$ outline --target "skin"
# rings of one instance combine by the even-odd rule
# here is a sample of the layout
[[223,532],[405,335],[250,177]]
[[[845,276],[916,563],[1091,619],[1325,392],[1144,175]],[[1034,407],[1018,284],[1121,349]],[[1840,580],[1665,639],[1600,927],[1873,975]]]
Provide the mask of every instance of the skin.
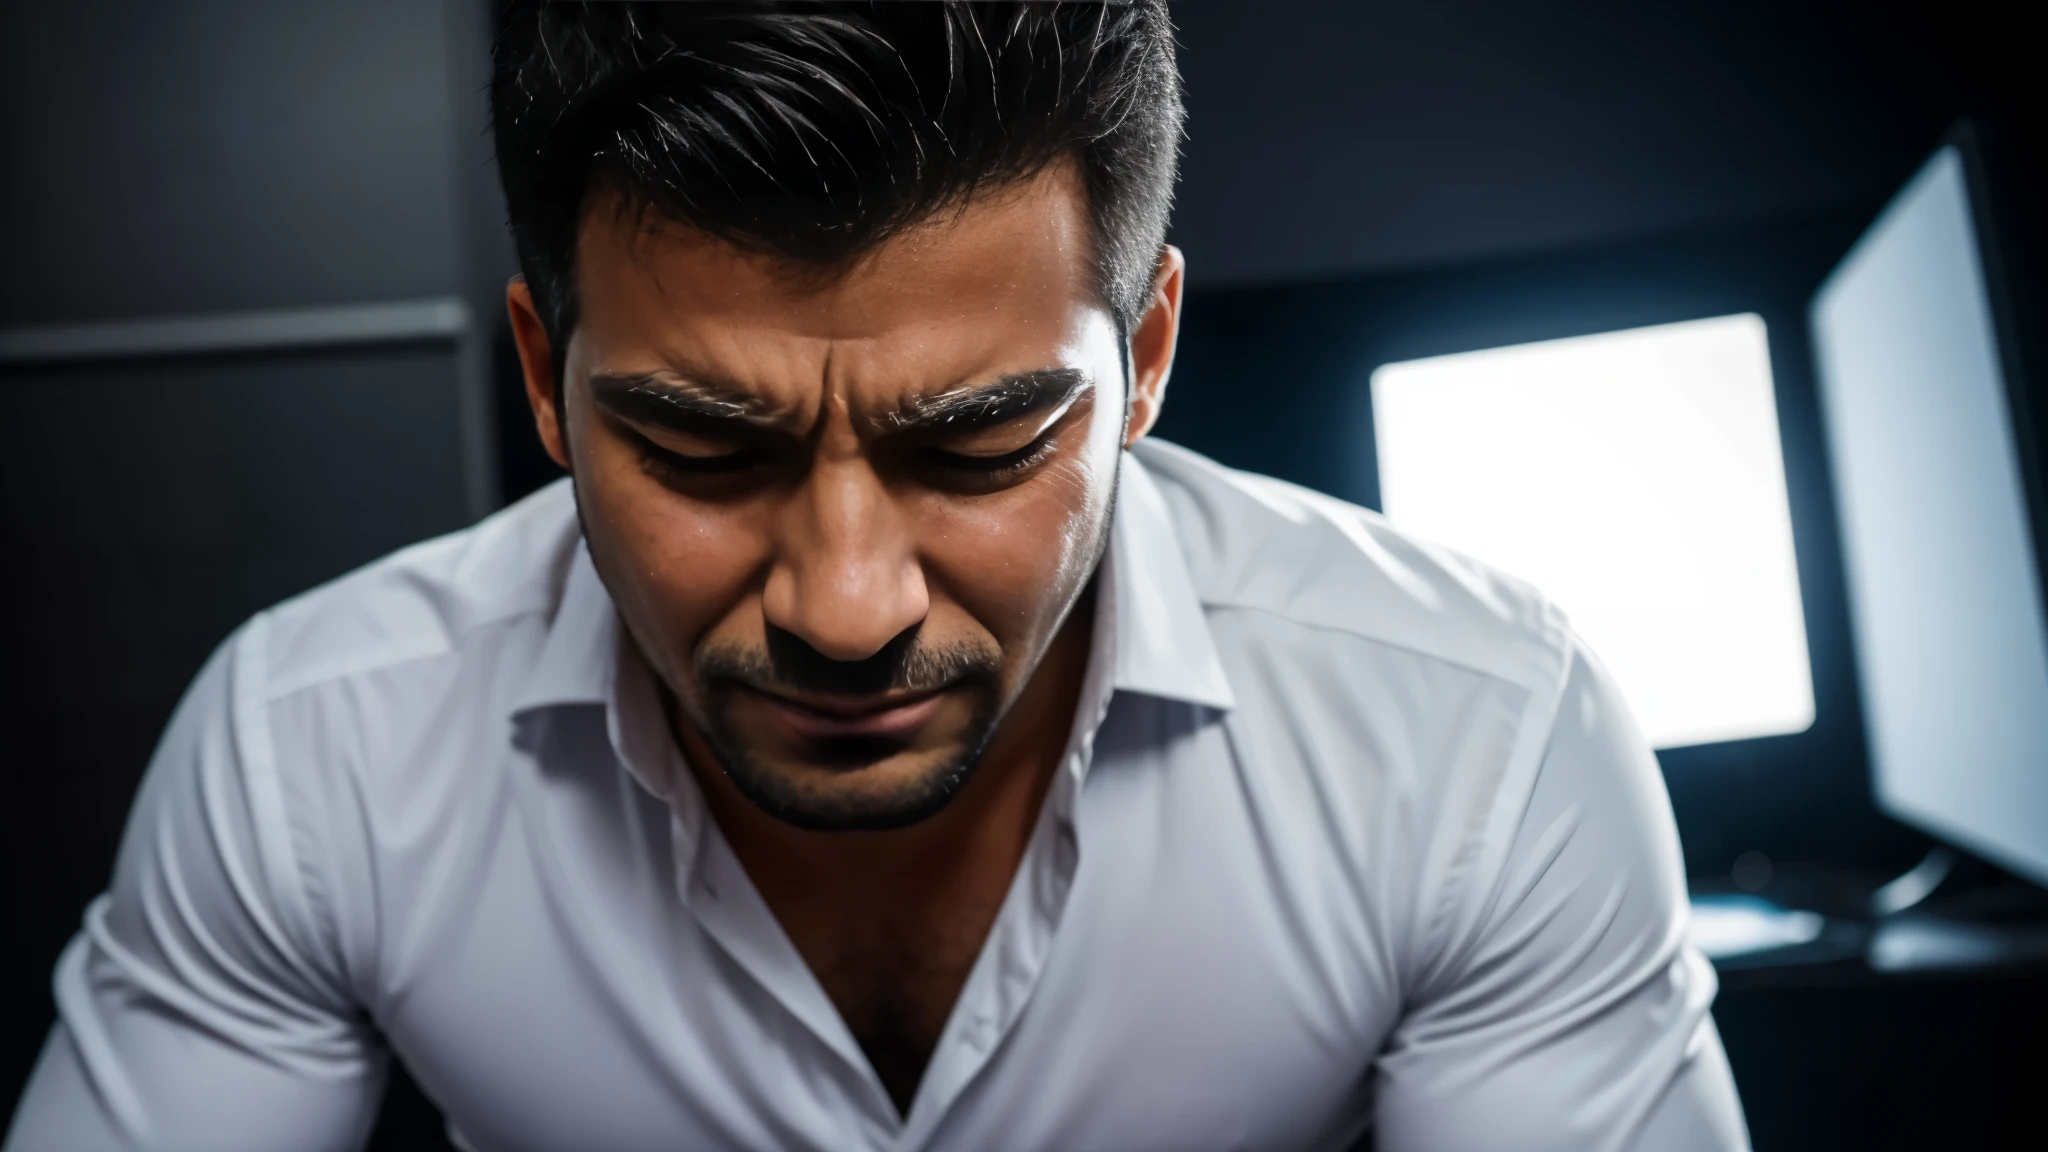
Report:
[[558,394],[549,341],[524,282],[510,285],[507,302],[539,433],[551,457],[572,471],[590,553],[640,654],[667,690],[670,725],[721,832],[904,1111],[1017,869],[1069,735],[1089,652],[1094,573],[1106,536],[1118,455],[1157,420],[1176,339],[1185,261],[1166,247],[1146,310],[1130,335],[1128,393],[1115,324],[1094,283],[1094,252],[1081,181],[1065,161],[893,237],[843,270],[800,269],[594,194],[581,225],[577,253],[578,324],[570,335]]

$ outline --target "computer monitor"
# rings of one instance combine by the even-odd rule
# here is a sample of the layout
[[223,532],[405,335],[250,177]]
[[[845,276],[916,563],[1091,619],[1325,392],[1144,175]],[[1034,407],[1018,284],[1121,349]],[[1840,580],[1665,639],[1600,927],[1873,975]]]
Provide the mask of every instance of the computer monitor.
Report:
[[1752,312],[1384,364],[1370,380],[1382,508],[1395,524],[1533,582],[1560,607],[1614,677],[1651,743],[1660,749],[1803,732],[1815,721],[1815,701],[1765,322]]
[[2002,302],[1988,273],[1983,186],[1969,136],[1959,134],[1934,154],[1861,237],[1815,295],[1811,308],[1822,416],[1840,523],[1848,601],[1874,789],[1879,807],[1908,823],[2041,883],[2048,883],[2048,635],[2036,525],[2039,512],[2024,421],[2015,419],[2019,391]]

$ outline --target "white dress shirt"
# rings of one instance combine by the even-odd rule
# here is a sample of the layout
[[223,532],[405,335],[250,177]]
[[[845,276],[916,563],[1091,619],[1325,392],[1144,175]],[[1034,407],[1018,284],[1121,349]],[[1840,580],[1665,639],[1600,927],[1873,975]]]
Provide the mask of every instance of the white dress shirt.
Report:
[[1375,1138],[1381,1152],[1743,1148],[1745,1126],[1709,1011],[1715,976],[1690,945],[1679,849],[1657,765],[1608,679],[1549,604],[1521,583],[1395,532],[1372,513],[1153,442],[1126,454],[1080,708],[1032,841],[904,1117],[722,838],[664,724],[654,688],[584,550],[566,481],[458,534],[411,548],[255,617],[220,648],[177,709],[136,800],[111,890],[91,906],[55,977],[60,1016],[14,1120],[7,1149],[347,1149],[361,1144],[394,1051],[445,1111],[454,1140],[477,1151],[584,1149],[1338,1150]]

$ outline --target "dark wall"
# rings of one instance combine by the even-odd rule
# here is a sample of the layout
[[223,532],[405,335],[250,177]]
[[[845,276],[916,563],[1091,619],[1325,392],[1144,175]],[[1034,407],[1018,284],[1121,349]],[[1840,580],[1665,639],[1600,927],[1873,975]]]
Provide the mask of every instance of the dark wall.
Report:
[[1190,120],[1173,236],[1189,253],[1193,285],[1236,285],[1399,269],[1585,246],[1833,207],[1889,184],[1942,129],[1963,91],[1977,85],[2018,85],[2031,42],[2016,7],[1974,2],[1879,4],[1810,0],[1583,0],[1535,5],[1489,0],[1388,3],[1304,0],[1269,6],[1225,0],[1176,0]]
[[453,91],[441,5],[406,2],[367,6],[185,3],[11,4],[0,48],[1,146],[15,175],[0,184],[0,219],[8,222],[8,259],[0,265],[0,311],[8,324],[403,298],[441,293],[457,280],[461,238],[455,226]]
[[495,502],[487,372],[490,326],[507,266],[483,128],[489,15],[482,1],[6,3],[0,17],[0,390],[13,434],[0,463],[6,613],[0,617],[1,892],[8,944],[0,964],[0,1114],[11,1107],[53,1016],[48,981],[57,953],[108,876],[127,803],[170,709],[210,650],[251,613],[405,544],[458,527]]

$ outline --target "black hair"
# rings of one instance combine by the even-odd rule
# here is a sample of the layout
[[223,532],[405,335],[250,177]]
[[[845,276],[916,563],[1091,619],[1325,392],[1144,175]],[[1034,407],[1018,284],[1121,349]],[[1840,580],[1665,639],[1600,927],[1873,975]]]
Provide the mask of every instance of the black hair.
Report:
[[609,183],[629,199],[736,245],[823,270],[843,266],[899,231],[989,189],[1031,176],[1064,155],[1077,159],[1094,234],[1098,287],[1120,328],[1127,334],[1143,311],[1164,239],[1183,114],[1166,0],[1067,2],[572,3],[514,0],[503,13],[492,82],[493,128],[500,172],[519,258],[559,360],[577,318],[573,282],[575,240],[588,195]]

